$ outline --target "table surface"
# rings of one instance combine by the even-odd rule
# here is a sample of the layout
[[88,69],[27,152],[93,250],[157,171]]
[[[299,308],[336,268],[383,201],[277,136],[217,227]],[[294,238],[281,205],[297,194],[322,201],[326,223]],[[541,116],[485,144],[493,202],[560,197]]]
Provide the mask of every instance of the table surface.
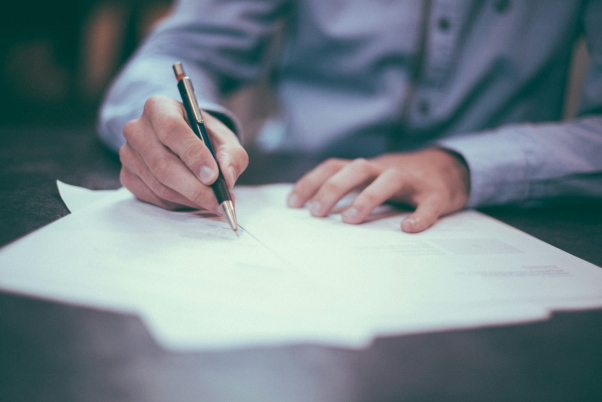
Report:
[[[174,353],[160,348],[137,317],[88,308],[71,306],[0,292],[0,401],[329,401],[602,401],[602,310],[556,313],[550,320],[529,324],[431,333],[376,339],[371,347],[360,351],[310,345],[253,348],[220,352]],[[96,140],[93,128],[1,128],[0,136],[0,247],[68,214],[56,188],[55,179],[93,189],[119,188],[119,159]],[[488,208],[482,211],[559,248],[602,267],[602,202],[576,203],[534,209]],[[244,185],[293,180],[316,162],[306,158],[299,161],[284,174],[282,169],[265,173],[265,164],[291,163],[291,155],[258,158],[252,156],[251,165],[240,180]]]

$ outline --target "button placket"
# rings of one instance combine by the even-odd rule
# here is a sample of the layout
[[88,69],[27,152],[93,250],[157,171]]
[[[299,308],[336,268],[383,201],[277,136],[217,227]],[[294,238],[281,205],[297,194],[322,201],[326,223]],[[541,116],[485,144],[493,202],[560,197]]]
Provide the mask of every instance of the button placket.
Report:
[[425,65],[426,69],[424,77],[426,83],[430,86],[438,87],[443,85],[453,65],[461,23],[463,19],[464,11],[464,6],[462,2],[446,0],[434,1],[430,22],[429,20],[429,32],[427,44],[427,57]]
[[499,14],[504,14],[508,12],[510,10],[511,6],[511,0],[494,0],[493,7],[495,11]]
[[442,93],[445,89],[448,78],[453,69],[457,55],[460,30],[467,11],[465,2],[460,2],[452,0],[437,0],[432,3],[431,12],[428,23],[428,33],[426,43],[424,69],[417,91],[413,107],[414,115],[413,119],[415,124],[422,127],[431,123],[434,117],[437,105],[437,100],[443,98]]

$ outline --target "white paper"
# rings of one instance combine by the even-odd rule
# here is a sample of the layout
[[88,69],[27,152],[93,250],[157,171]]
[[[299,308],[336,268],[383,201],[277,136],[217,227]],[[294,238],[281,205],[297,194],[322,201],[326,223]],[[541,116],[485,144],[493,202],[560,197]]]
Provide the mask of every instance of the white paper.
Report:
[[102,199],[108,195],[113,194],[120,190],[92,190],[67,184],[57,180],[57,187],[63,201],[71,213],[76,212]]
[[138,313],[159,342],[171,349],[225,348],[307,342],[353,347],[366,346],[374,336],[514,323],[545,319],[553,309],[575,309],[602,306],[602,270],[478,212],[466,211],[443,219],[427,232],[411,235],[399,231],[402,213],[381,207],[371,222],[355,226],[343,224],[337,214],[323,219],[311,218],[307,211],[287,208],[284,204],[290,185],[236,188],[238,219],[242,227],[238,239],[223,220],[198,213],[166,211],[138,201],[125,189],[99,194],[59,183],[61,195],[73,213],[0,251],[0,285],[1,289],[82,305]]
[[[322,219],[311,218],[306,210],[292,210],[274,201],[266,202],[271,206],[256,213],[244,209],[260,210],[252,201],[252,190],[242,189],[237,195],[238,209],[244,211],[246,227],[278,253],[296,261],[306,273],[318,282],[333,285],[332,291],[342,291],[346,286],[350,292],[369,292],[374,297],[394,299],[402,289],[407,296],[405,302],[428,303],[512,301],[536,303],[546,308],[556,308],[564,301],[577,300],[598,305],[602,292],[602,270],[505,224],[475,211],[466,211],[443,218],[432,228],[419,234],[407,234],[400,231],[399,224],[403,215],[392,216],[355,226],[342,223],[338,214]],[[283,199],[289,189],[272,187],[272,200]]]

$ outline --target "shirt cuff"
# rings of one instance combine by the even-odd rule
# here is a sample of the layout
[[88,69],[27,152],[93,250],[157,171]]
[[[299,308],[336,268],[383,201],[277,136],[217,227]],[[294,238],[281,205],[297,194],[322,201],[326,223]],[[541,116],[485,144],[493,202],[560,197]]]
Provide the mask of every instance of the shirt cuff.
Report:
[[[464,158],[469,168],[470,176],[470,192],[466,207],[470,208],[481,206],[519,203],[527,198],[529,191],[527,176],[527,157],[524,145],[520,143],[518,136],[506,135],[500,132],[490,132],[486,133],[478,133],[437,141],[436,146],[458,153]],[[505,129],[503,131],[509,131],[513,129]]]

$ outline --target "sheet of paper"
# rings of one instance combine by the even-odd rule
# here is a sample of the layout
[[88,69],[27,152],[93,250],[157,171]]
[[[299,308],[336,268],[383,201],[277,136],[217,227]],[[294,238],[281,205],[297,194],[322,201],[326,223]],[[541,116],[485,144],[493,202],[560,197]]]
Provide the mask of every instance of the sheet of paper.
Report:
[[[292,339],[308,342],[334,343],[340,346],[361,346],[369,343],[374,335],[373,329],[385,322],[389,332],[447,329],[452,321],[461,327],[480,326],[502,322],[520,322],[543,317],[545,312],[532,306],[506,306],[495,311],[471,308],[467,306],[451,309],[431,308],[426,315],[425,307],[418,313],[398,301],[395,309],[397,326],[392,330],[391,307],[379,310],[384,314],[388,311],[388,318],[374,313],[369,321],[358,322],[357,309],[350,308],[348,299],[337,299],[332,293],[316,291],[325,287],[323,283],[310,283],[305,279],[297,279],[298,283],[306,283],[306,287],[297,293],[301,297],[295,309],[295,291],[290,287],[283,286],[281,278],[274,282],[273,276],[276,270],[269,270],[269,275],[256,269],[250,270],[248,264],[244,267],[245,285],[233,294],[228,293],[225,285],[231,286],[242,273],[227,271],[221,261],[219,272],[225,276],[222,283],[207,283],[217,294],[204,293],[204,299],[191,302],[181,297],[184,293],[178,283],[183,278],[170,272],[168,277],[175,281],[176,294],[168,300],[165,290],[149,293],[137,289],[129,293],[139,295],[142,317],[152,329],[154,335],[164,344],[172,348],[224,347],[243,346],[252,343],[290,343]],[[252,311],[248,300],[254,300],[261,289],[255,289],[248,276],[254,279],[258,273],[259,287],[281,290],[282,300],[275,300],[263,294],[261,299],[283,308],[278,314],[270,311],[270,306],[260,306]],[[279,192],[274,194],[268,186],[259,191],[253,190],[252,200],[261,206],[281,204],[282,199]],[[190,306],[210,306],[210,314],[190,310]],[[159,262],[157,272],[163,273],[168,262]],[[207,279],[207,273],[200,275],[196,267],[192,275]],[[161,300],[156,306],[149,308],[148,300]],[[183,251],[196,245],[179,243]],[[199,283],[191,287],[194,292],[204,288]],[[177,229],[178,234],[186,233],[186,227]],[[71,203],[69,194],[65,193],[67,205]],[[128,240],[114,238],[114,242],[121,243]],[[104,222],[123,221],[101,218]],[[158,209],[161,214],[174,215]],[[224,324],[229,317],[231,321],[225,327]],[[182,266],[181,262],[173,261],[177,266]],[[346,302],[342,307],[337,300]],[[114,245],[109,245],[107,249],[115,249]],[[374,323],[367,327],[366,322]],[[232,304],[239,299],[239,304]],[[148,273],[148,265],[144,271]],[[153,295],[161,295],[158,299]]]
[[546,318],[551,310],[602,306],[601,270],[484,215],[469,210],[444,219],[428,232],[409,236],[399,231],[400,212],[381,208],[371,222],[357,226],[343,225],[337,215],[322,219],[311,218],[305,210],[288,209],[284,204],[290,184],[237,189],[237,214],[243,228],[238,239],[221,219],[199,213],[170,212],[138,201],[125,189],[99,194],[60,183],[61,196],[73,214],[58,221],[0,251],[0,288],[71,303],[138,313],[159,342],[172,349],[245,347],[250,345],[313,342],[351,347],[365,346],[375,336],[522,322]]
[[[168,347],[181,349],[184,345],[181,339],[192,333],[202,332],[202,338],[188,347],[219,347],[298,342],[317,342],[358,347],[368,342],[364,331],[347,327],[344,318],[332,321],[334,304],[326,302],[319,288],[290,268],[288,263],[242,229],[238,238],[224,221],[211,215],[170,212],[138,201],[125,189],[96,197],[81,189],[62,185],[61,192],[67,205],[77,212],[11,245],[0,252],[0,287],[6,290],[57,300],[114,310],[138,313],[147,324],[156,338]],[[48,252],[40,254],[30,252],[43,244]],[[186,333],[177,328],[193,328]],[[98,284],[100,289],[89,289]]]
[[84,188],[64,183],[58,180],[57,181],[57,187],[63,201],[71,213],[76,212],[102,199],[108,195],[113,194],[120,190],[91,190]]
[[290,188],[271,186],[261,203],[270,207],[259,209],[252,189],[242,189],[237,194],[238,208],[245,217],[246,227],[274,250],[301,265],[306,273],[318,282],[334,284],[333,291],[345,289],[360,295],[363,290],[384,299],[398,297],[399,291],[404,291],[406,301],[428,303],[513,301],[535,303],[545,308],[555,308],[580,301],[581,305],[600,306],[602,299],[602,269],[568,254],[518,230],[476,211],[466,211],[443,218],[432,228],[420,234],[407,234],[400,231],[399,224],[403,215],[381,212],[381,218],[361,225],[352,226],[342,223],[339,214],[320,219],[310,217],[306,210],[294,210],[286,207],[283,201]]
[[81,225],[74,215],[69,215],[40,229],[20,240],[6,246],[0,250],[0,289],[6,291],[74,304],[104,309],[131,313],[135,310],[127,295],[113,278],[110,267],[95,255],[89,244],[81,240]]

